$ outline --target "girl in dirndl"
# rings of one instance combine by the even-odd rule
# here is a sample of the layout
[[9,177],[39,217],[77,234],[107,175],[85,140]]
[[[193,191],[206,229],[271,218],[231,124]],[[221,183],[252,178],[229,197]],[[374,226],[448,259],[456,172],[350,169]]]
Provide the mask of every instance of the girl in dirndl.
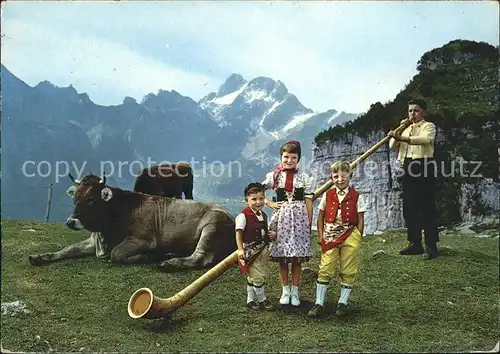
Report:
[[[302,171],[296,168],[301,156],[301,147],[299,141],[289,141],[280,148],[280,162],[274,170],[266,174],[266,179],[262,184],[268,189],[276,190],[276,202],[265,200],[266,205],[274,211],[269,224],[269,229],[277,232],[276,241],[270,244],[269,249],[271,261],[279,262],[280,268],[280,279],[282,286],[282,293],[279,304],[298,306],[300,305],[299,289],[301,278],[302,263],[307,261],[311,258],[310,240],[313,211],[312,197],[314,193],[312,189],[312,179]],[[292,282],[289,286],[289,264],[291,264]]]

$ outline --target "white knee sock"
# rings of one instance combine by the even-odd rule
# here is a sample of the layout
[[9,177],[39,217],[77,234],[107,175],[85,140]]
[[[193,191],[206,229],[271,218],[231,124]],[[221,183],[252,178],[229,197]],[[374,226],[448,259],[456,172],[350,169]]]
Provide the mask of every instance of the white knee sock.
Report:
[[258,302],[262,302],[266,300],[266,296],[265,294],[264,287],[263,285],[258,287],[254,285],[255,293],[257,297]]
[[248,283],[247,286],[247,303],[254,301],[255,301],[255,292],[253,284]]
[[341,284],[341,294],[338,303],[342,303],[346,305],[347,305],[348,300],[350,293],[352,289],[352,286]]
[[324,306],[325,296],[326,298],[326,293],[328,288],[328,284],[325,284],[317,283],[316,290],[316,299],[315,304],[317,304],[323,306]]

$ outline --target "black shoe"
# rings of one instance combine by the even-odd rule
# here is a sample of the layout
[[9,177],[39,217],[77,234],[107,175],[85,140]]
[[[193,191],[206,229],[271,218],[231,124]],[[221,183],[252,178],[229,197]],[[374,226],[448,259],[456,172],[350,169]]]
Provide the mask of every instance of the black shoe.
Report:
[[400,250],[399,254],[402,255],[415,255],[422,254],[425,252],[423,247],[420,244],[410,243],[409,246],[401,250]]
[[342,303],[338,303],[337,308],[335,314],[340,317],[347,315],[348,313],[347,305]]
[[316,318],[322,315],[323,311],[323,306],[318,304],[315,304],[312,309],[308,312],[308,317],[312,318]]
[[248,301],[247,306],[248,308],[254,310],[258,310],[259,308],[259,306],[253,301],[249,302]]
[[274,306],[268,299],[264,300],[264,301],[259,303],[259,308],[269,311],[275,310],[273,309],[275,308]]
[[437,258],[441,255],[440,254],[437,248],[426,248],[426,250],[424,254],[423,253],[423,258],[426,260],[430,260],[436,258]]

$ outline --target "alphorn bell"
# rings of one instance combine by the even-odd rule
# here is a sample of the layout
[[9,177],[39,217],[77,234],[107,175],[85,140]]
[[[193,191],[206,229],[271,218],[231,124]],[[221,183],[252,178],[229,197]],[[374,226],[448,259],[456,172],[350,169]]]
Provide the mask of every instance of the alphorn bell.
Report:
[[152,292],[149,288],[141,288],[134,292],[128,303],[128,312],[129,316],[135,319],[141,318],[152,319],[164,317],[183,305],[226,271],[234,266],[238,261],[237,251],[235,251],[205,273],[181,291],[170,297],[165,299],[154,296]]
[[[128,304],[128,313],[131,318],[136,319],[142,318],[147,319],[154,319],[164,317],[170,314],[181,307],[207,286],[229,269],[236,265],[238,261],[237,251],[235,251],[205,273],[181,291],[168,298],[160,298],[154,295],[152,291],[148,287],[141,288],[135,291],[130,298]],[[353,169],[388,141],[390,137],[386,136],[349,165]],[[316,199],[333,185],[332,179],[316,190],[312,199]],[[396,130],[399,134],[410,125],[411,121],[408,119],[401,124]]]

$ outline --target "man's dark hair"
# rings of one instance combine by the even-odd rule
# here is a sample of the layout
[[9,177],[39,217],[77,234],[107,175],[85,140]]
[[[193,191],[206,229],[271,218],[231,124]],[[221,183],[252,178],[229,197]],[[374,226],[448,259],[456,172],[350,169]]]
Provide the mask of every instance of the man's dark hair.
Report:
[[250,194],[258,193],[261,192],[265,193],[265,188],[261,183],[255,182],[253,183],[248,184],[244,190],[244,194],[245,198]]
[[411,104],[418,105],[421,109],[426,110],[427,110],[427,104],[425,100],[421,98],[412,98],[408,103],[408,105],[413,105]]

